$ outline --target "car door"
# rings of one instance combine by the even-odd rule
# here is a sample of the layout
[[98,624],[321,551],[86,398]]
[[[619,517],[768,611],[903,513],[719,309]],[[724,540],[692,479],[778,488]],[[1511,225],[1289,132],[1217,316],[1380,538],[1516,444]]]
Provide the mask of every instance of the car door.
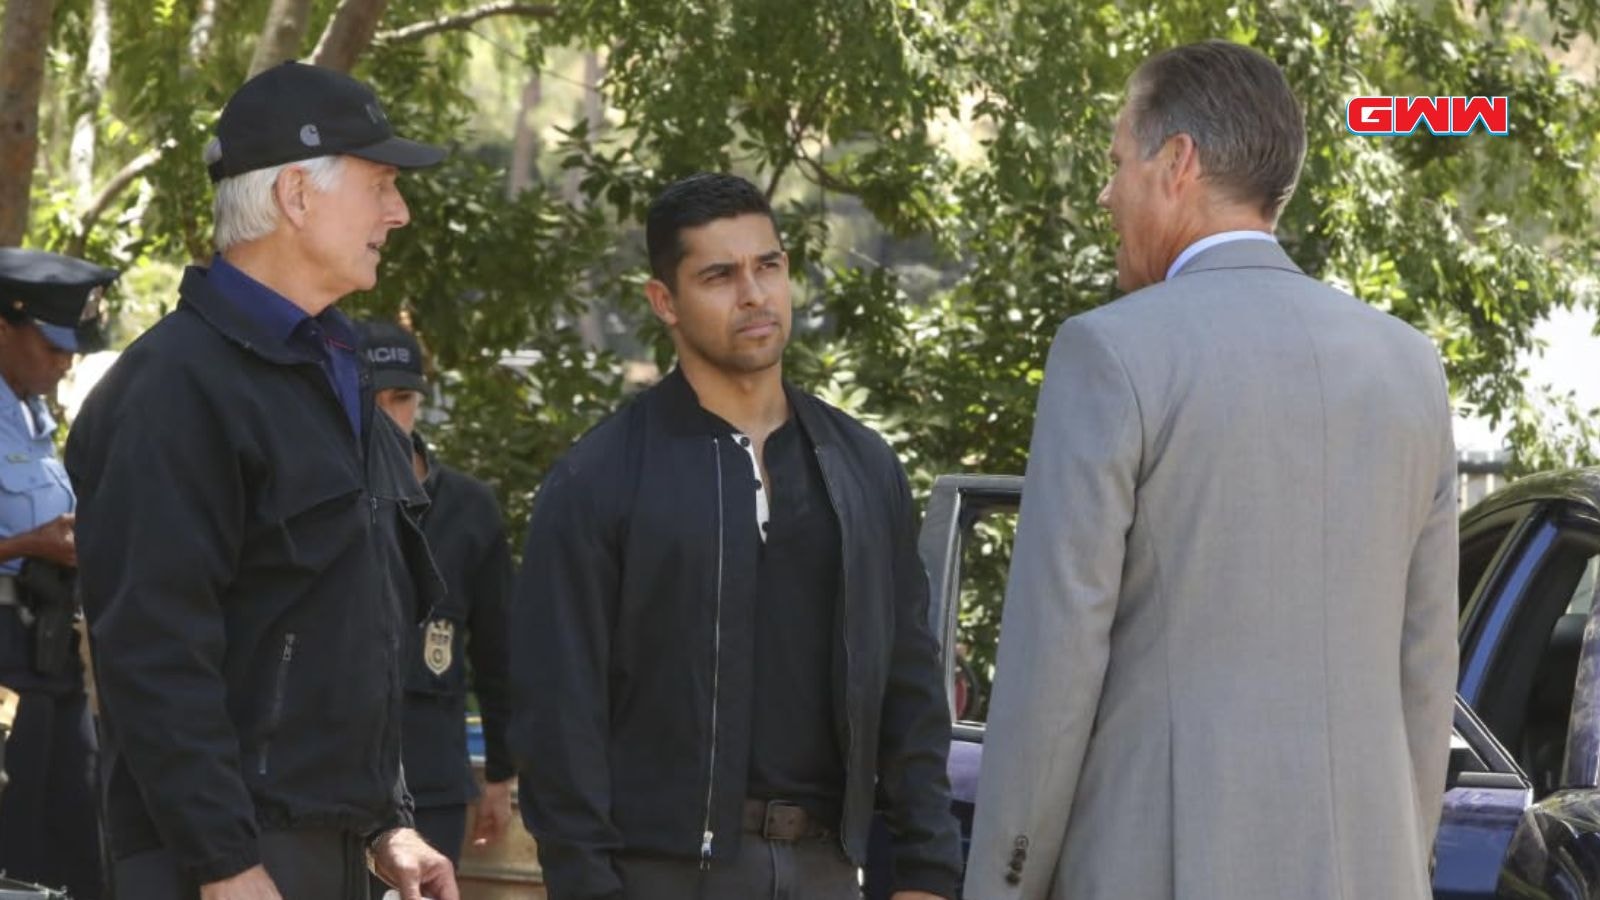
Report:
[[[998,621],[1023,481],[1017,476],[958,475],[941,477],[935,482],[924,517],[919,546],[930,580],[930,624],[941,642],[952,709],[953,735],[949,764],[954,809],[962,824],[964,852],[970,832],[982,751],[984,718],[1000,625]],[[1530,800],[1531,790],[1527,777],[1467,704],[1458,698],[1448,783],[1437,847],[1435,889],[1438,900],[1494,897],[1501,860]],[[1464,590],[1464,603],[1481,582],[1502,585],[1496,575],[1518,555],[1514,548],[1525,534],[1520,516],[1512,521],[1496,520],[1462,536],[1477,540],[1470,558],[1475,570],[1463,574],[1475,587]],[[888,899],[887,833],[877,828],[866,879],[868,900]]]
[[1580,898],[1600,895],[1600,720],[1600,654],[1596,594],[1600,586],[1600,519],[1591,496],[1558,488],[1562,482],[1548,476],[1518,490],[1524,502],[1498,505],[1487,514],[1469,515],[1462,528],[1464,574],[1469,561],[1466,550],[1474,539],[1500,528],[1504,535],[1463,606],[1459,691],[1528,782],[1530,801],[1510,837],[1499,875],[1499,897]]

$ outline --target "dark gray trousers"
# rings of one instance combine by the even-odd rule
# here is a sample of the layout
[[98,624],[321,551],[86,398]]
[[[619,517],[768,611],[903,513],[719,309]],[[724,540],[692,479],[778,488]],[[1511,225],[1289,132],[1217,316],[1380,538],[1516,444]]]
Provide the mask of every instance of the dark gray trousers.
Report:
[[[327,829],[262,833],[259,845],[263,864],[276,884],[279,894],[288,900],[368,900],[368,878],[364,845],[359,835]],[[135,854],[118,861],[114,868],[114,900],[197,900],[200,887],[181,873],[168,849],[160,849]]]
[[614,859],[614,866],[622,881],[627,900],[861,900],[858,870],[844,857],[834,838],[794,841],[769,841],[756,834],[743,834],[738,859],[702,870],[697,862],[622,854]]

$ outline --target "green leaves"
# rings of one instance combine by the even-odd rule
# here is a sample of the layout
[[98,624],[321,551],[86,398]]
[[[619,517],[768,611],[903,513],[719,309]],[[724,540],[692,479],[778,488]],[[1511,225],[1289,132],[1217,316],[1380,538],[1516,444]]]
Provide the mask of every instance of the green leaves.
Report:
[[[345,301],[358,314],[407,314],[433,355],[448,417],[432,427],[441,449],[499,485],[515,523],[547,465],[622,397],[624,357],[670,362],[669,343],[643,305],[642,216],[654,192],[695,169],[734,169],[769,190],[779,211],[800,303],[789,374],[882,429],[907,461],[919,490],[948,470],[1022,471],[1044,357],[1061,319],[1112,299],[1115,238],[1095,200],[1109,173],[1106,151],[1126,78],[1146,55],[1174,44],[1220,36],[1252,44],[1281,63],[1305,108],[1310,143],[1302,182],[1281,223],[1281,238],[1305,269],[1418,326],[1440,345],[1458,400],[1508,425],[1524,464],[1585,457],[1592,435],[1579,411],[1555,401],[1562,428],[1546,422],[1514,361],[1551,308],[1595,302],[1600,246],[1593,234],[1600,99],[1556,59],[1600,21],[1595,0],[1537,2],[1351,4],[1342,0],[1177,0],[1157,6],[1131,0],[576,0],[554,4],[553,18],[484,20],[469,30],[377,46],[358,64],[405,133],[456,147],[448,165],[403,181],[415,222],[392,238],[378,291]],[[199,159],[217,108],[242,79],[269,2],[220,3],[209,32],[195,16],[204,4],[113,1],[114,65],[101,134],[103,178],[150,147],[167,146],[158,164],[115,202],[90,240],[91,255],[149,272],[128,285],[167,285],[178,264],[208,254],[210,192]],[[483,54],[492,54],[508,79],[527,77],[517,51],[554,77],[555,60],[588,51],[603,59],[600,116],[576,107],[540,111],[557,129],[543,146],[548,183],[508,198],[505,138],[471,129],[510,111],[482,109]],[[1512,136],[1356,138],[1342,124],[1348,98],[1362,93],[1508,95]],[[78,217],[63,163],[84,55],[85,0],[62,0],[33,243],[61,247]],[[469,0],[390,0],[384,29],[467,9]],[[315,0],[311,30],[320,30],[335,2]],[[129,310],[146,316],[160,304],[128,296]]]

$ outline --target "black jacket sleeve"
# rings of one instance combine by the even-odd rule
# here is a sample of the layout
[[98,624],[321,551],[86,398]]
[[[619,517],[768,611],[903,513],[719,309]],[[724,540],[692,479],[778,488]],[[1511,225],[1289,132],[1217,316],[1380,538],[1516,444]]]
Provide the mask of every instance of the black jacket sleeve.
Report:
[[506,742],[510,707],[508,620],[508,605],[514,577],[513,565],[501,513],[487,485],[480,485],[485,501],[478,526],[488,531],[482,558],[476,561],[469,577],[468,652],[472,666],[473,686],[482,716],[485,745],[485,779],[490,782],[505,781],[516,775]]
[[378,827],[366,833],[363,837],[369,847],[383,835],[396,828],[415,828],[415,803],[407,785],[403,763],[398,770],[396,779],[391,788],[389,812]]
[[511,664],[515,708],[510,738],[520,780],[521,811],[525,824],[537,840],[550,900],[592,900],[621,897],[621,883],[611,863],[611,854],[621,847],[621,836],[611,819],[611,781],[609,767],[609,687],[610,639],[620,581],[620,555],[596,511],[597,491],[575,481],[571,465],[564,461],[557,465],[535,499],[520,573],[512,599],[511,628],[520,649]]
[[201,884],[236,875],[259,862],[254,808],[241,773],[240,746],[227,710],[222,670],[226,649],[222,600],[243,540],[246,496],[237,461],[223,443],[221,415],[199,399],[143,398],[133,390],[102,404],[92,432],[69,440],[66,462],[80,496],[76,530],[84,604],[89,621],[101,701],[113,723],[112,745],[122,754],[143,795],[158,834],[187,874]]
[[891,548],[895,583],[895,633],[887,689],[882,711],[879,751],[879,801],[891,834],[895,890],[920,890],[953,900],[958,895],[962,868],[959,826],[951,808],[951,792],[946,768],[951,729],[940,650],[928,621],[929,593],[927,574],[916,548],[917,517],[903,469],[895,464],[892,501],[896,519]]

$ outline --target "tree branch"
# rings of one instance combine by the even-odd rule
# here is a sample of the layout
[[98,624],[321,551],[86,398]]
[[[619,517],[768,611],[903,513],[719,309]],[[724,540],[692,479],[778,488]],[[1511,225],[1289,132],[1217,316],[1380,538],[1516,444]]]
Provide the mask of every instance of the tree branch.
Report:
[[794,144],[794,157],[798,169],[809,181],[829,191],[858,197],[862,192],[860,187],[852,182],[841,178],[828,171],[825,165],[819,159],[814,159],[806,152],[802,142],[797,140]]
[[311,0],[273,0],[257,41],[246,79],[287,60],[298,58],[308,29]]
[[343,72],[349,72],[357,60],[373,41],[379,23],[387,7],[388,0],[340,0],[313,53],[310,63]]
[[783,175],[787,170],[793,159],[793,154],[788,154],[775,166],[767,186],[764,191],[764,195],[769,204],[770,204]]
[[431,35],[448,31],[465,29],[481,20],[495,16],[512,15],[530,18],[552,18],[558,13],[555,5],[496,0],[459,13],[443,16],[430,21],[420,22],[379,33],[374,39],[374,43],[385,44],[398,43],[417,40]]
[[770,204],[782,177],[790,166],[796,163],[799,158],[804,155],[803,142],[806,132],[810,127],[813,112],[820,107],[825,96],[826,88],[821,88],[816,96],[798,108],[796,115],[789,119],[785,130],[791,144],[775,166],[773,173],[764,195]]
[[65,249],[66,255],[81,256],[91,231],[105,211],[118,196],[134,183],[136,179],[153,166],[162,158],[169,144],[149,150],[132,160],[120,170],[101,188],[80,217],[77,230]]

